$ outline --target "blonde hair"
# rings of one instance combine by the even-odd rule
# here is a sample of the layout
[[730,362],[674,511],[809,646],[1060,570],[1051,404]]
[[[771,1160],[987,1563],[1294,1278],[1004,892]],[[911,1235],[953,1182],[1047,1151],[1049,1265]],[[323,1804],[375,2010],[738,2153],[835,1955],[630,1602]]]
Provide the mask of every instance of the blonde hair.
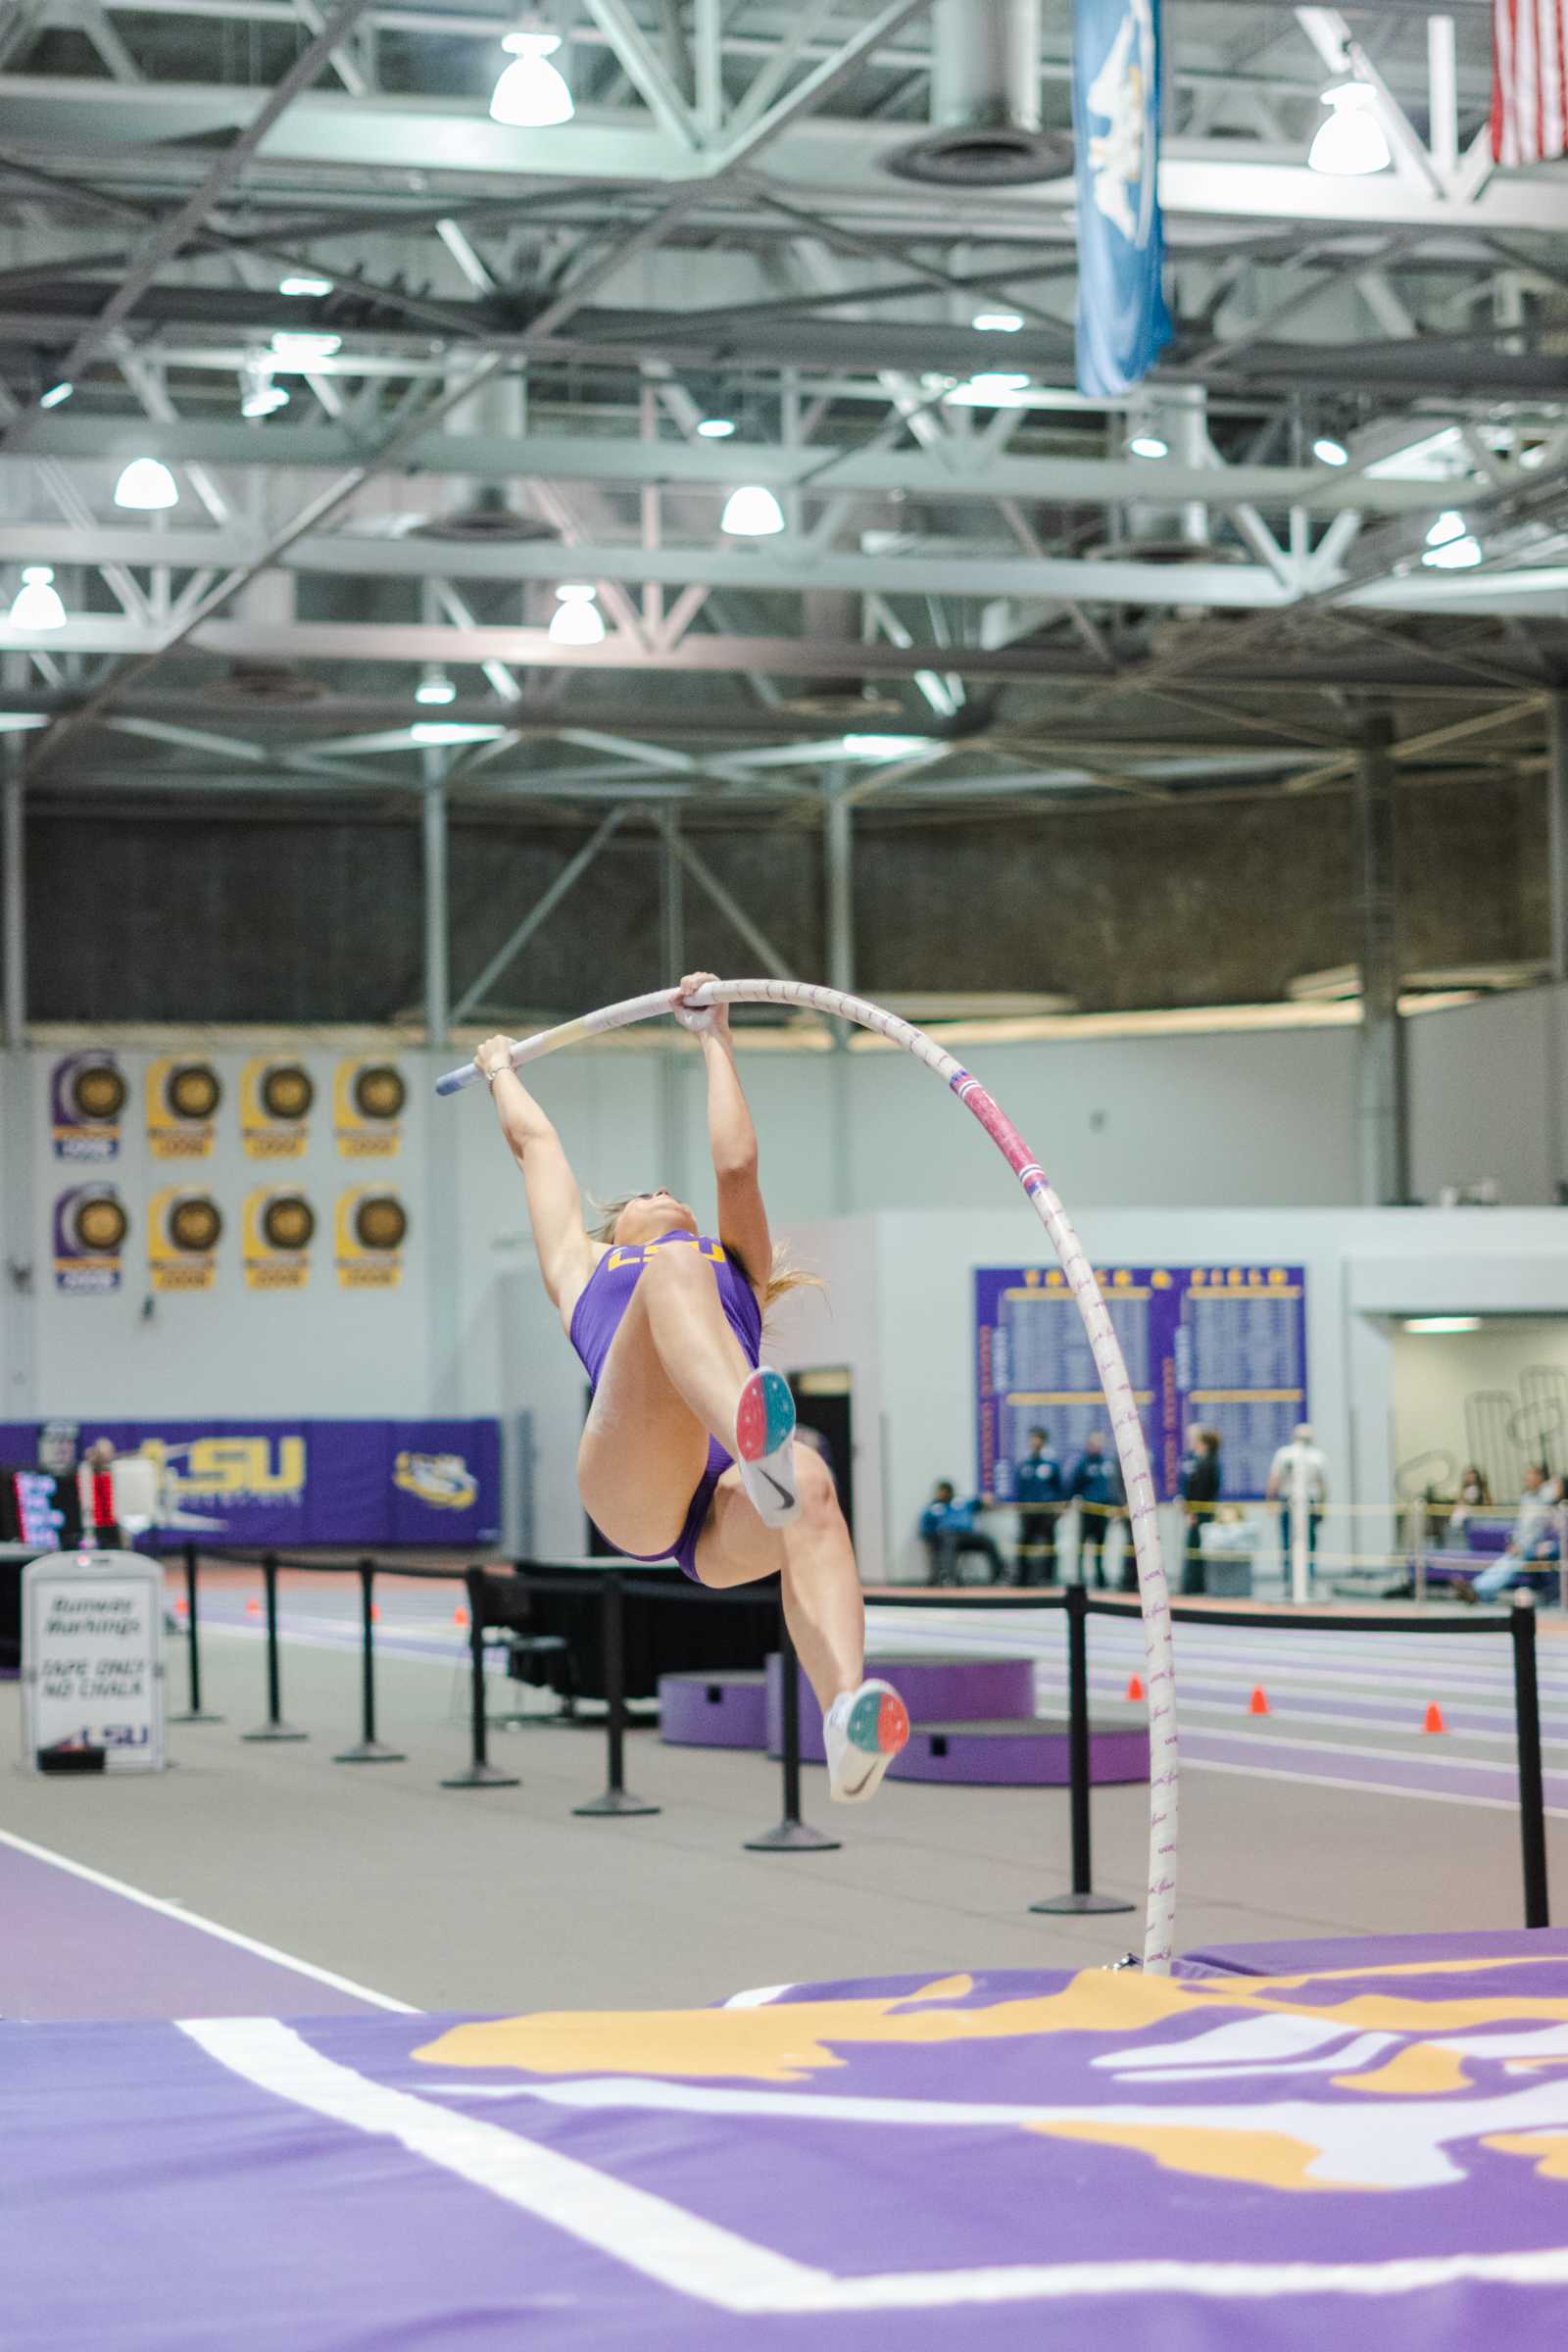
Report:
[[[761,1287],[761,1307],[764,1318],[781,1298],[804,1287],[825,1292],[826,1286],[818,1275],[795,1263],[785,1244],[774,1244],[768,1275]],[[644,1195],[632,1194],[593,1204],[598,1216],[587,1228],[589,1238],[599,1244],[613,1244],[615,1227],[623,1210]],[[753,1273],[731,1247],[726,1251],[750,1281],[754,1280]]]

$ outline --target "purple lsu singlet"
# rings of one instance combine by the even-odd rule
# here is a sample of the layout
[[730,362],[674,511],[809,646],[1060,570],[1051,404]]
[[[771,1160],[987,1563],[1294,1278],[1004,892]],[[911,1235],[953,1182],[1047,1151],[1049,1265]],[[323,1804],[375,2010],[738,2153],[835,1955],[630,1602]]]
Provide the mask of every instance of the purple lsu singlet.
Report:
[[[717,1240],[675,1229],[647,1245],[613,1247],[598,1261],[573,1310],[569,1338],[595,1388],[651,1250],[674,1247],[692,1247],[710,1263],[724,1314],[751,1366],[760,1361],[761,1310],[755,1292],[742,1269]],[[659,1553],[629,1557],[677,1559],[685,1574],[697,1582],[695,1551],[719,1479],[734,1457],[710,1436],[708,1462],[676,1541]]]

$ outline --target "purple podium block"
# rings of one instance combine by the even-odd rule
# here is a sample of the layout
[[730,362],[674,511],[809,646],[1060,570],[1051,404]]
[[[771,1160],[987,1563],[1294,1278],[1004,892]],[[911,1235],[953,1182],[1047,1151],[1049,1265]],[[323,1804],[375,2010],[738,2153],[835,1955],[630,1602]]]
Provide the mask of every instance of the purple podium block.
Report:
[[679,1673],[662,1675],[658,1681],[661,1738],[666,1743],[734,1748],[762,1749],[766,1736],[767,1696],[761,1672],[728,1671],[716,1674]]
[[[866,1674],[886,1680],[900,1692],[912,1722],[1030,1720],[1035,1712],[1035,1665],[1032,1658],[1006,1654],[922,1655],[883,1655],[866,1659]],[[803,1672],[800,1698],[801,1753],[804,1761],[825,1762],[820,1708]],[[782,1669],[778,1652],[768,1657],[766,1672],[766,1746],[771,1757],[782,1753]]]
[[[889,1778],[977,1786],[1043,1787],[1066,1785],[1069,1779],[1068,1720],[1062,1716],[1017,1720],[913,1723],[906,1748],[890,1768]],[[1099,1784],[1147,1782],[1149,1775],[1149,1737],[1140,1709],[1129,1708],[1093,1715],[1090,1730],[1090,1780]]]

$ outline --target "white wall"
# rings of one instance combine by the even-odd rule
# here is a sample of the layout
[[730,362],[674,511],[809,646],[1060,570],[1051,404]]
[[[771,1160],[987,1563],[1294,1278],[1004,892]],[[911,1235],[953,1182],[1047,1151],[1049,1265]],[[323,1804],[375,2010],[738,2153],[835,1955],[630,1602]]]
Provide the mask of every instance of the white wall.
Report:
[[1411,1107],[1410,1140],[1412,1193],[1419,1199],[1435,1199],[1442,1186],[1496,1178],[1505,1204],[1549,1203],[1555,1177],[1568,1171],[1563,1125],[1564,1038],[1568,1031],[1568,990],[1540,988],[1414,1018],[1407,1025]]

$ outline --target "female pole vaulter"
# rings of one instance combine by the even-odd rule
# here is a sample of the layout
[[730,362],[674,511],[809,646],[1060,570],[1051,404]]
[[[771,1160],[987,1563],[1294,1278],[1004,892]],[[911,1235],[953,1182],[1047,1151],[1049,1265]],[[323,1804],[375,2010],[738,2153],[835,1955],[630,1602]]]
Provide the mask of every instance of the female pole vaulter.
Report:
[[[888,1683],[863,1678],[864,1607],[853,1546],[828,1468],[810,1448],[794,1446],[795,1407],[783,1376],[760,1363],[764,1312],[777,1297],[807,1280],[775,1254],[760,1184],[757,1136],[736,1065],[726,1007],[676,1009],[674,1017],[701,1037],[708,1081],[709,1132],[717,1192],[716,1238],[701,1234],[695,1212],[663,1189],[630,1195],[612,1204],[597,1228],[585,1227],[581,1193],[556,1129],[511,1064],[512,1040],[497,1035],[480,1046],[474,1061],[490,1087],[506,1138],[522,1174],[543,1281],[595,1391],[576,1464],[584,1509],[610,1542],[634,1559],[675,1558],[689,1578],[717,1589],[780,1575],[789,1631],[823,1712],[831,1796],[842,1803],[868,1799],[909,1735],[906,1707]],[[680,982],[683,999],[716,976],[698,972]]]

